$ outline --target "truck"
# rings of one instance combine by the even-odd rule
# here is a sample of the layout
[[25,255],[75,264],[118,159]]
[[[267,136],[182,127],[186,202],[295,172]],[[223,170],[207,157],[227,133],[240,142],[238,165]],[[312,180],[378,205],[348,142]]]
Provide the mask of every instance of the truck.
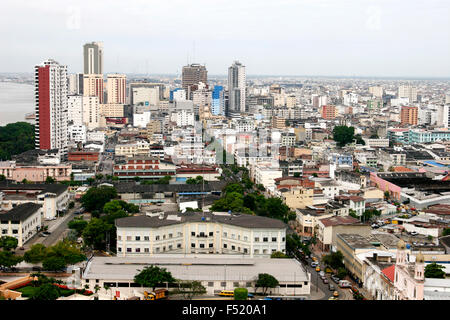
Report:
[[166,289],[158,289],[151,292],[144,291],[144,300],[157,300],[166,299],[168,295],[168,290]]
[[351,287],[351,283],[347,280],[340,280],[339,283],[339,287],[344,288],[349,288]]

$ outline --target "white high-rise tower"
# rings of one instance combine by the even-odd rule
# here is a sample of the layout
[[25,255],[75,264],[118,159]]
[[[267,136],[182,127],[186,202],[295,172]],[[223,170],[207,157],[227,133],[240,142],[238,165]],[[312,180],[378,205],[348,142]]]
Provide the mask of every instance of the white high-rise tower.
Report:
[[228,80],[229,102],[229,106],[228,111],[229,115],[234,114],[238,114],[242,112],[246,112],[246,79],[245,66],[236,60],[228,70]]

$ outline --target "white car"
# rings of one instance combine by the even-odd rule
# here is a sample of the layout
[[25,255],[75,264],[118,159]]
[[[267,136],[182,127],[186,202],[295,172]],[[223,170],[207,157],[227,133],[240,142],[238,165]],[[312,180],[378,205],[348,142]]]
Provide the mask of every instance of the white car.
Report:
[[415,231],[412,231],[410,234],[413,236],[415,236],[419,234]]

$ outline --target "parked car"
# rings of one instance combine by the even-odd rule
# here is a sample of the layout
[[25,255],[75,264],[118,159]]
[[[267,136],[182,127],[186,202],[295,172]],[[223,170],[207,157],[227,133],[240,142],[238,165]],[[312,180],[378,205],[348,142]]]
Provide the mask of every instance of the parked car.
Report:
[[328,299],[329,300],[338,300],[338,298],[333,296]]
[[324,271],[320,271],[319,274],[321,277],[325,277],[325,272]]
[[417,236],[419,234],[415,231],[411,231],[413,232],[409,233],[413,236]]
[[349,288],[351,287],[351,283],[349,281],[345,280],[340,280],[339,282],[339,286],[342,288]]
[[324,280],[327,278],[323,275],[320,275],[320,277],[323,281]]
[[318,266],[318,262],[312,261],[314,262],[310,262],[312,263],[309,265],[312,265],[310,266],[314,268]]
[[338,291],[334,291],[333,294],[334,297],[338,297],[339,296],[339,292]]
[[321,270],[319,266],[316,266],[315,270],[316,272],[320,272],[320,270]]
[[44,234],[46,236],[50,235],[51,233],[52,232],[44,231],[41,233]]
[[331,278],[334,282],[338,284],[340,280],[336,275],[332,275]]
[[328,288],[329,288],[330,291],[335,291],[335,286],[333,284],[329,284]]
[[324,284],[328,284],[329,282],[330,281],[326,278],[325,278],[323,279],[322,279]]

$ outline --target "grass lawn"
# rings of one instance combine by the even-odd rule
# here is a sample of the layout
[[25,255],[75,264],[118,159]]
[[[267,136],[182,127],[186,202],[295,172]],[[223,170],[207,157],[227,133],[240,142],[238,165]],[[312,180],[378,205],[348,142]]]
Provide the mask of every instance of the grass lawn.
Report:
[[[40,287],[24,286],[26,287],[19,288],[14,291],[22,292],[22,296],[25,297],[31,297],[39,288]],[[60,291],[60,296],[68,296],[75,293],[75,291],[73,290],[63,289],[59,289]]]

